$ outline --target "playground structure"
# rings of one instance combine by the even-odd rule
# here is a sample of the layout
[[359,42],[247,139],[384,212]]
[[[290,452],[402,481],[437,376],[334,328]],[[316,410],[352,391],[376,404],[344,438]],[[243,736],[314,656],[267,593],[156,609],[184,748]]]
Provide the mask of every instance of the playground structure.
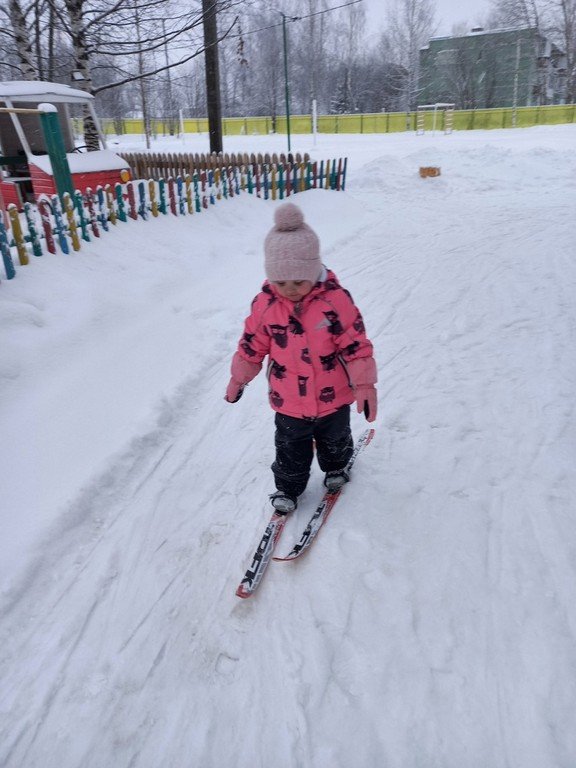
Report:
[[[49,196],[66,191],[72,194],[77,190],[83,192],[87,189],[128,180],[130,176],[127,163],[115,153],[107,149],[106,141],[94,109],[94,96],[64,84],[34,81],[0,81],[0,204],[4,208],[15,204],[20,211],[26,202],[34,202],[42,193]],[[92,152],[82,152],[83,147],[75,147],[70,112],[70,105],[79,105],[88,109],[97,130],[102,149]]]
[[[455,103],[436,103],[427,105],[419,105],[417,108],[417,120],[416,131],[417,135],[423,135],[427,127],[435,133],[438,122],[438,113],[442,113],[442,124],[441,128],[446,135],[452,133],[453,128]],[[430,121],[426,116],[432,114],[432,124],[430,127]]]

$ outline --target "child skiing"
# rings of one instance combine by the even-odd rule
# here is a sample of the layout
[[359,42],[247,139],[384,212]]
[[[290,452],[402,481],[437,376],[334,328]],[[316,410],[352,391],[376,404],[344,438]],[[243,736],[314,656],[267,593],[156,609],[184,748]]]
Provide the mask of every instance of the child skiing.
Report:
[[362,317],[348,292],[341,287],[336,276],[321,263],[319,238],[305,222],[301,210],[290,202],[277,207],[274,218],[275,225],[266,237],[264,246],[266,279],[261,291],[255,298],[231,366],[231,378],[224,398],[232,404],[239,400],[245,387],[261,370],[264,358],[268,355],[269,402],[275,414],[275,440],[276,456],[272,467],[277,491],[270,498],[277,512],[287,514],[296,508],[298,498],[307,485],[315,448],[320,468],[326,473],[324,483],[329,490],[336,490],[349,480],[345,468],[352,454],[353,444],[350,426],[350,405],[356,401],[359,414],[363,411],[368,422],[374,422],[377,413],[376,370],[372,344],[366,336]]

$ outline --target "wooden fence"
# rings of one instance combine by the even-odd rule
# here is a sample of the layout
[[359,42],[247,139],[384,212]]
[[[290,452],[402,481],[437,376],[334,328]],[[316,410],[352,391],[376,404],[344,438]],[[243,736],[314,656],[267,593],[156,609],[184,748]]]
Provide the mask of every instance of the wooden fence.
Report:
[[0,250],[7,279],[12,279],[16,276],[13,254],[21,266],[29,264],[30,256],[41,257],[47,249],[48,253],[79,251],[83,242],[90,242],[121,223],[139,219],[146,220],[168,214],[177,216],[198,214],[221,200],[231,198],[245,192],[266,200],[284,199],[290,195],[312,189],[345,190],[347,157],[317,162],[305,161],[291,163],[267,164],[255,163],[243,166],[227,166],[159,180],[150,179],[100,187],[96,191],[76,192],[74,196],[65,193],[61,201],[58,196],[41,196],[36,206],[26,202],[22,215],[14,205],[8,206],[8,227],[0,216]]
[[310,162],[310,155],[259,154],[233,154],[213,153],[209,154],[177,153],[118,153],[128,163],[134,178],[158,180],[164,178],[191,175],[195,172],[207,171],[227,168],[240,169],[250,167],[254,168],[266,166],[271,167],[283,167],[297,165]]

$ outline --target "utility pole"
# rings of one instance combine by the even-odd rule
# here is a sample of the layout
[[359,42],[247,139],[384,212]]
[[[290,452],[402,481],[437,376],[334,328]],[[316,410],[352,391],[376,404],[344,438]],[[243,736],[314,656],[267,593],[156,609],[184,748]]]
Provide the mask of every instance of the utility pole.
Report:
[[164,18],[162,20],[162,24],[164,43],[164,49],[166,68],[167,66],[166,73],[167,78],[166,82],[167,86],[168,110],[168,131],[171,137],[175,132],[175,113],[173,96],[170,64],[166,34],[166,27]]
[[521,41],[519,37],[517,37],[516,46],[516,57],[513,92],[513,102],[512,125],[513,129],[517,127],[518,90],[519,80],[520,55]]
[[139,10],[137,0],[134,1],[136,36],[139,50],[137,58],[138,60],[138,71],[141,76],[139,79],[139,87],[143,121],[143,125],[146,143],[146,148],[150,149],[151,144],[150,139],[151,130],[150,129],[150,121],[148,109],[147,84],[142,76],[145,70],[144,65],[144,57],[141,44],[141,31]]
[[289,87],[288,66],[288,50],[287,41],[286,18],[284,13],[280,12],[282,17],[283,37],[284,68],[285,82],[285,92],[286,114],[287,132],[288,154],[291,150],[290,113]]
[[219,79],[217,20],[217,0],[202,0],[205,55],[206,84],[207,94],[207,106],[210,142],[210,153],[221,153],[223,149],[222,142],[222,121]]

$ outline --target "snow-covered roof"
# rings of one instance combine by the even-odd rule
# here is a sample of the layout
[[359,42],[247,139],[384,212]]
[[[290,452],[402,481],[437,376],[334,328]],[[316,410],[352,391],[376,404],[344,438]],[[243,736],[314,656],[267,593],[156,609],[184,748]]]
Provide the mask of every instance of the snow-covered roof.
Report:
[[[71,173],[86,173],[98,171],[124,169],[129,168],[129,164],[120,156],[109,150],[101,150],[97,151],[82,153],[67,153],[67,157]],[[30,162],[48,174],[53,176],[50,158],[46,155],[41,156],[35,155],[28,158]]]
[[37,81],[21,81],[0,81],[0,102],[8,99],[13,102],[34,104],[45,102],[70,103],[79,103],[92,101],[94,97],[86,92],[61,83]]
[[[536,27],[526,26],[518,26],[514,27],[484,28],[477,28],[463,34],[449,35],[439,36],[430,38],[430,41],[448,40],[487,35],[492,35],[515,32],[530,31],[537,31]],[[429,47],[429,45],[420,49],[423,50]]]

